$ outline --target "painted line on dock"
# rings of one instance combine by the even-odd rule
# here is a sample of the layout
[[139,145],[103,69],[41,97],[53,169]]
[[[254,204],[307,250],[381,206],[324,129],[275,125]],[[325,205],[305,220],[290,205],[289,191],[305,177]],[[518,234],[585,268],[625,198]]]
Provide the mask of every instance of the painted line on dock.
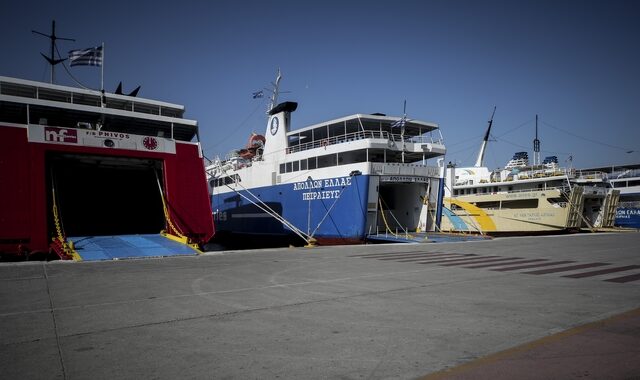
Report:
[[430,254],[426,255],[424,254],[422,255],[406,255],[399,257],[386,257],[378,258],[376,259],[385,261],[392,260],[399,260],[397,261],[407,260],[411,261],[411,260],[416,258],[421,259],[440,258],[449,257],[458,257],[467,256],[469,255],[459,254]]
[[521,273],[527,274],[531,274],[538,275],[554,273],[570,271],[579,269],[583,269],[601,266],[611,265],[608,263],[586,263],[588,264],[583,264],[554,268],[544,269],[533,271],[523,272]]
[[546,259],[521,259],[521,261],[515,262],[499,263],[485,264],[479,265],[465,266],[464,268],[472,269],[483,268],[487,268],[501,266],[519,264],[524,264],[528,263],[544,261],[549,261]]
[[491,270],[498,271],[509,271],[516,270],[533,268],[547,266],[559,265],[564,264],[573,263],[576,261],[572,261],[566,260],[568,261],[557,261],[541,263],[537,264],[533,264],[518,266],[507,267],[505,268],[493,269]]
[[[479,260],[473,262],[473,264],[481,264],[495,262],[501,262],[518,260],[522,259],[517,257],[511,258],[506,258],[502,257],[504,258],[483,259],[477,259]],[[440,264],[440,266],[458,266],[469,265],[469,262],[464,262],[462,263],[454,263]]]
[[480,257],[482,256],[473,256],[475,257],[458,258],[444,259],[438,260],[420,261],[416,263],[421,264],[439,264],[444,263],[461,262],[472,263],[479,260],[482,260],[490,258],[495,258],[500,257],[495,255]]
[[408,251],[404,252],[394,252],[372,253],[360,254],[350,255],[346,256],[349,257],[355,257],[370,258],[374,258],[378,256],[400,255],[405,254],[418,254],[443,253],[441,252],[436,252],[416,251]]
[[627,271],[640,268],[640,265],[630,265],[628,266],[618,267],[599,270],[595,271],[579,273],[570,275],[562,276],[569,278],[582,278],[595,276],[603,274],[615,273],[618,272]]
[[[492,271],[504,272],[517,271],[521,274],[541,275],[559,273],[561,277],[575,279],[588,278],[598,276],[603,276],[599,280],[616,283],[627,283],[640,280],[640,272],[613,278],[603,275],[619,275],[626,271],[635,271],[640,269],[640,265],[628,265],[588,271],[580,271],[586,269],[607,266],[616,264],[598,262],[586,263],[581,263],[571,260],[563,260],[553,261],[543,258],[531,259],[519,257],[507,257],[495,255],[484,256],[472,253],[414,252],[379,253],[354,255],[348,257],[375,259],[382,261],[391,261],[402,263],[431,264],[446,267],[458,267],[468,269],[481,269],[485,268]],[[562,275],[563,272],[575,272]]]
[[618,283],[625,283],[640,280],[640,273],[638,274],[631,275],[620,277],[605,280],[603,281]]
[[474,258],[479,256],[472,254],[452,254],[450,255],[443,256],[437,257],[419,257],[396,260],[399,262],[412,262],[421,261],[440,260],[451,259]]

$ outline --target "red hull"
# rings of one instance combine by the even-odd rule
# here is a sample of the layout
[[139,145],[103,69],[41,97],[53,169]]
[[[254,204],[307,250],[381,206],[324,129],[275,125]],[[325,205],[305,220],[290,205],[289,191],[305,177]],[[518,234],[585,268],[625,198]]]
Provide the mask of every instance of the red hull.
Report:
[[[70,154],[74,157],[91,156],[101,156],[115,158],[148,159],[160,162],[164,191],[171,219],[194,242],[204,244],[214,235],[214,229],[203,162],[199,152],[199,145],[175,141],[175,153],[148,152],[123,149],[77,145],[44,143],[29,141],[27,127],[19,125],[0,125],[0,253],[21,254],[36,252],[47,252],[55,230],[51,222],[52,209],[50,192],[51,188],[47,175],[48,165],[47,160],[53,155]],[[95,202],[108,202],[108,199],[96,199]],[[82,185],[82,178],[78,178],[78,185]]]

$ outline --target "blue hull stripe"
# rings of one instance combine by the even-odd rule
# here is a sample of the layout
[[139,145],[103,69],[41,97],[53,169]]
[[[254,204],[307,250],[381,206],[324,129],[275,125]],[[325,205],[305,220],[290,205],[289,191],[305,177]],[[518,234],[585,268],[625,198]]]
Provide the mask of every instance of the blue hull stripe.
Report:
[[453,226],[453,229],[457,231],[468,231],[468,227],[461,217],[460,217],[454,213],[449,209],[443,206],[442,211],[443,209],[443,214],[448,218]]
[[[365,239],[365,230],[369,176],[362,175],[351,177],[342,177],[305,182],[291,183],[250,189],[251,192],[289,222],[307,234],[311,234],[317,228],[314,238],[346,239]],[[293,234],[291,230],[235,192],[211,195],[211,203],[215,218],[216,230],[241,234],[262,234],[287,236]],[[250,199],[254,198],[244,190],[239,192]]]
[[640,208],[622,208],[618,207],[616,215],[615,224],[616,226],[632,228],[640,228]]

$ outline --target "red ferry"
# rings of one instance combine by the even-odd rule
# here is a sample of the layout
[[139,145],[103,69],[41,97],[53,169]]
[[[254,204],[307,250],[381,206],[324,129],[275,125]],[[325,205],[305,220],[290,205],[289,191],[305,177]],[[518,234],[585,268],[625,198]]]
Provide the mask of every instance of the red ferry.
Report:
[[162,256],[176,254],[193,254],[214,235],[214,231],[197,122],[183,118],[184,106],[128,96],[0,76],[0,253],[4,258],[20,256],[30,258],[38,256],[82,260],[98,260],[145,256]]

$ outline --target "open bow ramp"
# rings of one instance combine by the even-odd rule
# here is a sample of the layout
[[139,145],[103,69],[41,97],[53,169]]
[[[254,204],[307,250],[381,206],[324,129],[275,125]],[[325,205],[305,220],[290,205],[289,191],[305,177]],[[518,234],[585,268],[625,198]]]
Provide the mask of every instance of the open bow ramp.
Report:
[[84,261],[93,261],[153,257],[173,256],[184,255],[195,255],[200,252],[189,246],[170,239],[160,234],[146,234],[142,235],[93,236],[77,237],[69,237],[68,240],[72,242],[75,250],[80,258]]

